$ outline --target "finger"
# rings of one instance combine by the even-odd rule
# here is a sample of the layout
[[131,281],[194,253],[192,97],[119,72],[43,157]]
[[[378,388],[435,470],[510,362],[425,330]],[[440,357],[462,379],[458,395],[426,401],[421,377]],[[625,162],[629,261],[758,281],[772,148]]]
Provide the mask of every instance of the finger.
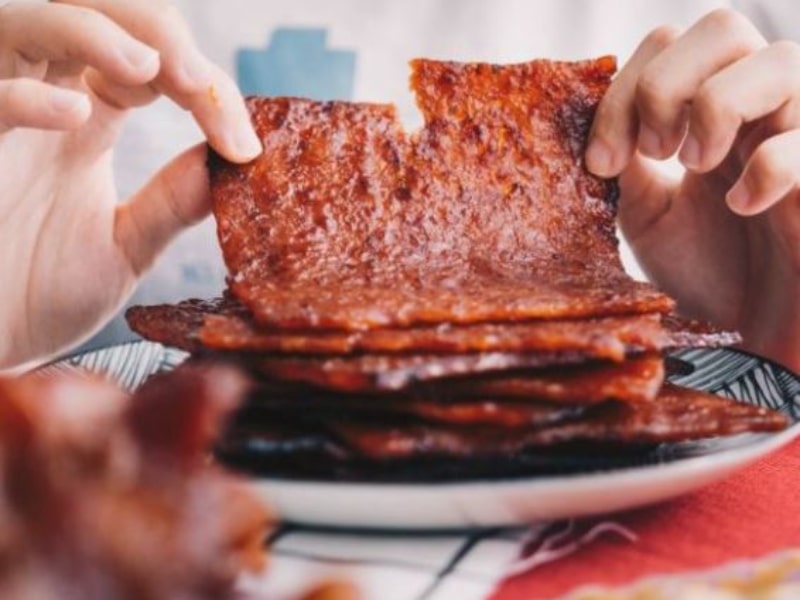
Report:
[[800,184],[800,129],[797,129],[772,137],[765,141],[753,152],[740,177],[728,193],[726,199],[731,210],[743,216],[752,216],[763,212],[773,206]]
[[210,213],[211,204],[206,163],[207,151],[205,143],[192,148],[180,155],[166,166],[159,173],[128,201],[118,206],[116,211],[114,236],[117,244],[130,261],[132,267],[136,273],[141,273],[148,268],[171,239],[188,227],[198,222]]
[[634,246],[640,237],[652,227],[670,208],[675,186],[672,180],[660,173],[649,164],[647,159],[637,153],[631,159],[619,178],[621,192],[619,210],[619,225],[629,243]]
[[171,98],[181,106],[191,111],[212,146],[225,157],[236,162],[244,162],[254,159],[263,149],[253,129],[247,109],[236,85],[224,72],[205,58],[196,47],[185,23],[175,8],[162,1],[134,2],[120,2],[116,0],[59,0],[71,4],[93,9],[102,12],[143,41],[161,53],[161,71],[153,84],[155,89]]
[[122,110],[144,106],[156,100],[160,95],[152,86],[146,84],[139,86],[125,86],[111,80],[100,72],[93,69],[88,69],[84,76],[84,80],[95,95],[105,103],[117,109]]
[[[8,51],[6,54],[12,58],[18,54],[31,63],[46,61],[70,61],[93,66],[119,82],[132,85],[141,84],[155,77],[159,69],[159,58],[157,52],[134,38],[113,21],[99,13],[79,7],[32,3],[12,3],[0,7],[0,39]],[[3,76],[14,77],[13,66],[5,65]]]
[[684,136],[687,115],[686,106],[695,96],[702,83],[718,71],[766,45],[766,41],[747,19],[735,11],[721,9],[711,13],[699,21],[673,44],[654,59],[643,71],[637,85],[636,94],[636,107],[640,123],[638,139],[638,149],[647,156],[662,159],[672,155],[678,148]]
[[8,80],[0,80],[0,133],[16,127],[25,127],[56,130],[67,130],[76,129],[86,122],[91,113],[91,104],[88,97],[84,94],[32,79],[19,78]]
[[590,171],[602,177],[610,177],[618,175],[625,167],[633,155],[636,144],[638,126],[634,100],[637,82],[641,72],[648,63],[678,37],[679,33],[676,28],[664,26],[655,30],[646,37],[614,80],[598,106],[590,135],[586,156],[586,165]]
[[776,43],[727,67],[704,82],[693,99],[688,133],[678,156],[685,166],[699,172],[706,172],[718,166],[730,152],[742,124],[756,120],[776,111],[798,94],[800,87],[800,45],[785,41]]

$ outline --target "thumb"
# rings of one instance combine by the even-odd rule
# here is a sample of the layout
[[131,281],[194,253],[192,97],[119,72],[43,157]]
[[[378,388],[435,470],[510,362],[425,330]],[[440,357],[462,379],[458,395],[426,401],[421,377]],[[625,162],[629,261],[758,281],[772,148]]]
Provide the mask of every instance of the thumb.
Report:
[[619,177],[620,195],[618,218],[620,227],[627,240],[633,245],[640,238],[670,210],[676,184],[668,177],[658,172],[655,166],[647,159],[636,153]]
[[202,143],[186,151],[174,159],[160,171],[139,191],[127,201],[116,207],[114,229],[115,242],[128,259],[134,271],[139,274],[146,270],[171,240],[183,230],[199,222],[209,214],[211,205],[206,159],[207,153],[206,144]]

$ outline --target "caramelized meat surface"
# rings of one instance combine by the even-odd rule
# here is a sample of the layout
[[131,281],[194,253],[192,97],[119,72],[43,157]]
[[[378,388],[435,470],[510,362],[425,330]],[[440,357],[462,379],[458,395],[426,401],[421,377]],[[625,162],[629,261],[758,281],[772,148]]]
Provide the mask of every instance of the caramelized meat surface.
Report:
[[612,399],[629,402],[645,402],[655,398],[663,383],[665,372],[663,359],[658,355],[648,355],[629,359],[620,363],[610,363],[594,362],[576,367],[564,367],[553,369],[543,369],[526,373],[500,373],[495,375],[464,377],[441,381],[435,381],[417,386],[416,391],[427,398],[490,398],[512,400],[538,399],[565,404],[593,404]]
[[251,320],[238,316],[208,315],[198,335],[202,346],[214,350],[275,352],[298,354],[405,353],[410,352],[447,353],[484,352],[576,351],[598,359],[621,360],[630,352],[647,350],[656,350],[669,346],[671,339],[669,334],[661,325],[658,314],[578,320],[547,320],[505,324],[489,323],[458,325],[419,326],[401,329],[374,329],[358,332],[334,332],[302,333],[266,332],[255,329]]
[[126,317],[131,328],[147,339],[193,352],[205,349],[223,352],[255,352],[306,355],[343,355],[355,353],[406,353],[414,351],[430,353],[459,353],[489,351],[522,352],[540,351],[559,352],[567,351],[584,353],[588,357],[618,361],[632,353],[670,348],[727,345],[740,341],[736,334],[718,330],[706,324],[656,314],[565,320],[545,320],[511,323],[423,326],[398,329],[375,329],[357,332],[318,331],[292,332],[261,328],[253,321],[246,308],[230,296],[211,300],[189,299],[173,305],[136,306],[127,310]]
[[[425,124],[410,137],[401,129],[392,106],[282,98],[252,98],[247,102],[265,153],[247,165],[233,165],[210,150],[211,191],[220,244],[229,273],[225,299],[130,309],[130,326],[149,339],[244,365],[257,377],[259,387],[218,448],[219,456],[262,473],[334,474],[410,472],[491,473],[497,463],[512,470],[552,466],[551,459],[586,460],[599,450],[617,449],[624,453],[666,442],[752,431],[772,431],[786,426],[782,415],[664,384],[664,349],[736,344],[738,335],[672,316],[673,301],[648,284],[634,281],[622,269],[615,232],[617,182],[594,177],[585,170],[582,158],[593,115],[616,67],[612,58],[578,62],[535,61],[507,66],[414,60],[411,81]],[[688,366],[669,356],[673,369]]]
[[637,444],[650,444],[688,440],[753,431],[776,431],[785,428],[787,421],[783,415],[709,394],[667,384],[654,402],[646,403],[628,403],[610,402],[588,408],[579,419],[509,436],[502,429],[478,428],[452,428],[425,426],[372,427],[369,423],[352,420],[328,421],[324,426],[355,454],[376,460],[401,459],[423,455],[462,457],[516,453],[532,447],[543,448],[578,442]]
[[315,410],[320,406],[340,406],[345,410],[352,405],[372,406],[379,410],[386,406],[417,401],[431,401],[439,403],[453,403],[468,400],[498,400],[538,402],[542,401],[563,404],[594,404],[611,399],[633,402],[651,401],[661,388],[665,372],[663,359],[658,354],[629,359],[621,363],[595,363],[574,367],[547,368],[445,378],[410,385],[396,391],[384,390],[341,391],[321,388],[299,382],[289,382],[277,380],[261,380],[250,399],[251,404],[271,400],[286,406],[294,405],[303,410]]
[[614,228],[616,190],[614,183],[590,176],[582,164],[582,153],[594,111],[615,70],[613,58],[573,63],[541,61],[503,67],[418,60],[413,63],[412,85],[425,119],[424,129],[407,139],[390,106],[258,97],[249,101],[251,115],[266,152],[248,165],[233,165],[212,154],[210,161],[212,193],[221,247],[230,273],[230,288],[262,325],[284,328],[330,328],[350,331],[425,323],[467,323],[536,318],[559,318],[669,311],[673,302],[649,285],[631,280],[621,268]]
[[464,354],[362,355],[348,357],[316,358],[304,358],[259,356],[239,358],[255,372],[269,379],[293,382],[300,382],[327,389],[345,392],[370,392],[400,390],[417,383],[464,375],[494,373],[503,371],[583,364],[588,359],[582,353],[511,353],[496,352]]
[[[666,384],[654,402],[630,404],[612,401],[588,407],[577,417],[547,425],[514,431],[512,436],[504,426],[460,426],[425,423],[390,423],[386,419],[360,418],[356,415],[334,417],[329,415],[323,420],[308,418],[296,425],[308,440],[327,439],[328,446],[336,448],[341,459],[382,462],[437,459],[476,460],[513,455],[537,449],[544,453],[557,452],[559,448],[579,444],[600,449],[609,445],[634,447],[732,434],[748,431],[776,431],[784,428],[788,422],[780,413],[743,404],[717,396]],[[242,445],[255,449],[247,438],[271,437],[268,422],[251,428],[245,423],[231,428],[222,444],[230,449]]]
[[145,339],[181,349],[192,353],[201,351],[203,347],[198,335],[206,318],[211,315],[224,315],[232,320],[247,318],[247,311],[240,303],[227,296],[211,300],[190,299],[174,304],[167,304],[144,306],[133,306],[127,309],[125,317],[130,328]]
[[412,422],[440,423],[454,425],[482,425],[504,427],[510,430],[547,425],[574,418],[582,414],[584,407],[580,405],[567,405],[531,399],[523,401],[499,401],[492,399],[469,399],[447,402],[417,398],[400,397],[386,398],[376,401],[372,398],[354,397],[317,397],[307,402],[278,398],[271,395],[252,398],[250,404],[240,415],[239,420],[251,427],[264,422],[270,430],[269,422],[274,421],[302,419],[305,412],[312,410],[317,418],[339,418],[345,415],[353,415],[360,419],[374,419],[389,423]]
[[670,341],[668,347],[672,349],[677,348],[706,347],[717,347],[732,346],[742,342],[742,338],[739,332],[723,330],[707,322],[684,318],[673,314],[662,317],[662,324],[669,332]]

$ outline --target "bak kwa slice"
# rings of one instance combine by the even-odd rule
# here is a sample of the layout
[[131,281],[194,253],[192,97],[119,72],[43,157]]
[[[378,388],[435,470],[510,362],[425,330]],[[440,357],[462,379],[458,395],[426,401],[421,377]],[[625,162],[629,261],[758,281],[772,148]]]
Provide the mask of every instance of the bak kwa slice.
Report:
[[662,322],[660,315],[654,314],[566,320],[546,320],[499,324],[485,323],[462,325],[425,325],[400,329],[375,329],[357,332],[318,331],[314,332],[267,330],[254,323],[246,308],[229,296],[212,300],[186,300],[174,305],[135,306],[127,310],[126,317],[131,328],[147,339],[193,352],[208,350],[231,352],[256,352],[301,355],[344,355],[354,353],[407,353],[413,351],[444,354],[489,351],[519,352],[542,351],[571,351],[585,353],[588,357],[620,361],[628,354],[678,347],[727,345],[739,341],[738,335],[672,317]]
[[656,397],[663,383],[665,374],[664,361],[660,355],[647,355],[628,359],[621,363],[593,362],[583,365],[525,372],[516,372],[464,377],[435,381],[417,386],[413,391],[424,398],[446,401],[450,399],[479,398],[489,398],[508,401],[541,400],[552,403],[581,405],[594,404],[610,400],[630,402],[646,402]]
[[251,403],[278,402],[285,406],[293,405],[304,411],[330,406],[348,407],[354,404],[381,410],[386,406],[397,404],[432,401],[441,404],[461,403],[468,401],[548,402],[562,405],[579,404],[594,404],[611,399],[630,402],[642,402],[652,400],[660,390],[664,377],[664,361],[657,354],[628,359],[621,363],[595,362],[574,367],[547,368],[486,374],[475,374],[422,381],[397,391],[373,390],[340,391],[321,388],[299,382],[262,379],[250,399]]
[[690,440],[746,432],[769,432],[784,429],[787,424],[786,416],[774,411],[741,403],[707,393],[667,384],[654,402],[630,404],[611,402],[588,408],[579,419],[510,435],[502,428],[463,428],[422,425],[387,427],[384,423],[377,426],[351,419],[329,420],[320,425],[355,455],[377,460],[392,460],[426,456],[444,456],[458,458],[472,458],[521,452],[531,448],[547,448],[576,443],[641,445]]
[[159,305],[129,308],[126,316],[131,328],[145,338],[194,352],[205,348],[216,351],[257,352],[302,355],[345,355],[355,353],[405,353],[413,351],[432,353],[456,353],[490,351],[580,351],[591,357],[622,361],[626,354],[635,351],[657,350],[669,346],[671,336],[662,326],[658,315],[654,314],[565,321],[538,321],[521,323],[420,326],[402,329],[376,329],[358,332],[323,331],[313,332],[265,330],[257,327],[243,307],[230,297],[214,300],[187,300],[174,305]]
[[485,352],[578,351],[599,359],[620,360],[633,351],[656,350],[669,345],[669,333],[662,327],[658,313],[580,320],[545,320],[515,323],[480,323],[464,325],[443,324],[396,329],[373,329],[355,332],[280,332],[258,330],[252,321],[240,316],[208,315],[198,333],[199,342],[206,348],[221,351],[253,351],[298,354],[328,355],[362,353],[407,353],[412,352],[445,353]]
[[422,422],[464,426],[493,426],[515,429],[549,425],[578,417],[586,410],[584,405],[572,405],[533,400],[512,402],[489,399],[470,399],[447,402],[414,398],[393,397],[379,401],[369,398],[354,396],[336,398],[319,397],[303,402],[271,395],[251,397],[248,405],[239,416],[239,422],[246,422],[248,427],[258,427],[258,423],[267,423],[272,420],[301,419],[307,411],[313,410],[316,418],[339,418],[344,415],[354,415],[361,419],[375,418],[387,422]]
[[607,403],[587,410],[581,418],[534,430],[522,435],[508,435],[502,429],[424,425],[387,427],[385,423],[340,419],[336,422],[271,420],[264,423],[235,422],[218,444],[218,457],[234,468],[266,476],[332,478],[336,480],[439,481],[446,479],[493,478],[537,473],[585,471],[589,469],[631,466],[651,449],[661,443],[751,431],[776,431],[786,427],[786,418],[781,414],[704,393],[666,385],[660,403],[633,405]]
[[252,98],[247,102],[265,153],[247,165],[232,165],[212,152],[209,159],[213,205],[231,290],[264,326],[296,329],[327,328],[351,331],[426,323],[469,323],[544,318],[563,318],[670,311],[674,303],[648,284],[632,281],[622,269],[614,229],[616,185],[590,175],[583,166],[582,156],[592,117],[616,67],[613,58],[579,62],[536,61],[507,66],[417,60],[412,63],[412,85],[425,120],[424,128],[408,138],[401,129],[392,106],[279,98]]
[[537,369],[562,365],[579,365],[588,361],[585,354],[572,352],[552,353],[520,353],[487,352],[481,353],[443,355],[429,354],[401,355],[364,355],[349,357],[317,358],[271,357],[255,357],[237,356],[238,360],[260,375],[272,380],[305,383],[325,389],[356,393],[400,390],[412,385],[451,377],[527,369]]

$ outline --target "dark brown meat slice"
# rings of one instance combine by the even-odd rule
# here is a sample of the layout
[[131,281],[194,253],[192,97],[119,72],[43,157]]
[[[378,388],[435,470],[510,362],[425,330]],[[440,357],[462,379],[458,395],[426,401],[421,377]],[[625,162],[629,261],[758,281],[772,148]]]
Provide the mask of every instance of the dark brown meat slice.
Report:
[[125,314],[126,321],[131,329],[146,339],[190,352],[197,352],[203,349],[198,337],[198,333],[206,316],[216,314],[246,314],[241,304],[229,298],[219,298],[211,300],[191,299],[182,301],[177,304],[166,304],[146,306],[135,306],[128,308]]
[[307,411],[313,410],[316,418],[327,418],[322,415],[338,418],[348,415],[356,415],[361,419],[390,419],[394,422],[411,421],[467,426],[475,425],[504,427],[514,429],[543,426],[575,418],[584,412],[585,406],[553,403],[531,399],[524,401],[506,401],[471,399],[447,402],[406,397],[384,398],[377,402],[375,398],[317,396],[302,402],[272,395],[263,396],[259,394],[252,398],[238,421],[246,422],[248,427],[255,428],[262,423],[278,420],[302,418]]
[[579,320],[544,320],[521,323],[421,326],[404,329],[376,329],[359,332],[288,333],[259,331],[245,316],[207,315],[197,336],[204,347],[217,350],[276,352],[298,354],[400,353],[413,351],[433,353],[456,353],[490,351],[518,352],[523,351],[580,351],[594,358],[621,360],[632,351],[656,350],[669,346],[671,338],[660,323],[658,314]]
[[696,347],[736,343],[740,340],[736,334],[717,330],[708,325],[666,316],[662,324],[656,314],[573,320],[548,320],[517,323],[423,326],[401,329],[377,329],[360,332],[288,332],[259,329],[242,305],[230,297],[212,300],[187,300],[174,305],[139,306],[130,308],[126,314],[130,327],[145,338],[194,352],[204,348],[222,351],[254,351],[296,354],[333,355],[360,352],[390,353],[416,351],[443,353],[487,351],[580,351],[593,358],[620,360],[629,353],[687,346]]
[[399,404],[417,401],[433,401],[439,403],[454,403],[469,400],[497,400],[538,402],[543,401],[564,404],[594,404],[611,399],[633,402],[651,401],[658,393],[664,378],[664,362],[659,355],[632,358],[621,363],[592,363],[584,366],[509,372],[486,375],[470,375],[418,383],[396,392],[344,392],[322,389],[296,382],[269,381],[261,380],[253,395],[253,401],[272,400],[301,407],[301,410],[314,410],[318,405],[349,406],[353,403],[366,406],[374,406],[380,411],[384,405]]
[[503,428],[463,428],[423,425],[387,426],[384,422],[376,425],[351,419],[328,420],[320,426],[329,431],[356,455],[376,460],[391,460],[425,456],[447,456],[463,458],[514,453],[535,447],[543,448],[578,442],[636,444],[647,444],[688,440],[753,431],[776,431],[786,427],[787,421],[781,413],[744,404],[709,394],[666,384],[655,402],[634,404],[610,402],[588,408],[580,419],[509,435]]
[[509,429],[536,427],[554,424],[578,417],[584,411],[584,407],[542,402],[499,402],[495,400],[472,400],[449,403],[419,400],[405,404],[397,404],[398,412],[410,415],[426,422],[463,426],[494,426]]
[[556,475],[632,467],[664,459],[656,452],[657,445],[572,444],[544,449],[532,448],[524,452],[466,458],[421,456],[417,458],[382,461],[356,456],[324,432],[299,429],[289,430],[273,421],[268,428],[256,429],[238,426],[230,430],[219,442],[215,456],[229,468],[259,477],[345,481],[427,482],[464,481],[479,479],[495,480],[521,476]]
[[[218,448],[220,455],[230,466],[260,475],[317,478],[420,481],[451,479],[492,478],[540,473],[559,473],[635,465],[650,449],[663,442],[679,441],[749,431],[775,431],[786,427],[786,418],[780,414],[686,389],[666,386],[660,403],[628,406],[609,402],[588,409],[582,418],[527,432],[510,434],[502,428],[411,425],[393,426],[385,420],[366,422],[340,419],[336,422],[297,421],[290,426],[285,418],[258,423],[239,422],[226,432]],[[340,435],[332,436],[327,426],[332,424]]]
[[441,355],[424,354],[412,355],[365,355],[349,357],[320,358],[264,357],[251,357],[240,355],[236,358],[257,373],[270,379],[292,382],[301,382],[326,389],[347,392],[371,392],[399,390],[420,382],[472,374],[583,364],[587,361],[586,355],[581,353],[511,353],[494,352],[484,353]]
[[540,370],[526,373],[506,373],[484,376],[472,376],[432,382],[417,386],[412,390],[424,397],[437,399],[460,398],[489,398],[511,400],[537,399],[566,404],[593,404],[612,399],[629,402],[644,402],[655,398],[664,380],[664,361],[660,355],[631,358],[621,363],[590,363],[582,366]]
[[663,316],[662,323],[668,333],[670,341],[667,347],[672,349],[698,347],[715,347],[732,346],[742,342],[741,336],[738,332],[722,330],[708,322],[684,318],[673,314]]
[[420,60],[413,62],[412,81],[426,126],[409,140],[401,130],[392,106],[257,97],[249,100],[252,119],[266,151],[248,165],[232,165],[213,153],[209,158],[214,209],[231,289],[250,308],[259,324],[284,328],[327,328],[353,330],[424,323],[466,323],[545,318],[559,318],[669,311],[673,303],[650,285],[633,281],[622,270],[614,229],[616,184],[590,176],[583,166],[582,154],[594,111],[616,67],[609,57],[576,63],[539,61],[516,65],[461,64]]

